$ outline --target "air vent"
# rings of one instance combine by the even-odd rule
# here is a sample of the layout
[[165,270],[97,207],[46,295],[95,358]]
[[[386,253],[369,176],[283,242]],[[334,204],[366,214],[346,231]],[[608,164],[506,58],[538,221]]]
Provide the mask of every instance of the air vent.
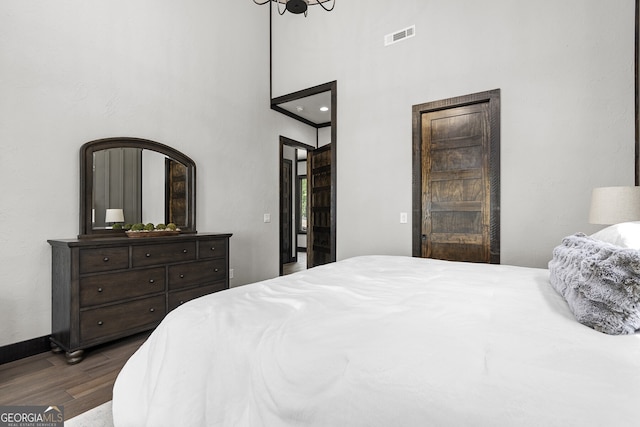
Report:
[[386,35],[384,39],[385,41],[385,47],[390,45],[406,39],[415,36],[415,25],[412,26],[393,33]]

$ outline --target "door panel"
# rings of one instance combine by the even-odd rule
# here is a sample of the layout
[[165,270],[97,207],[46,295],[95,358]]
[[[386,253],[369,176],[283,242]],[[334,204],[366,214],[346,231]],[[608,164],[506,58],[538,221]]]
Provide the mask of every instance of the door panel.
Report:
[[489,133],[489,106],[487,102],[471,105],[451,108],[432,112],[422,113],[422,157],[421,161],[422,173],[422,241],[421,256],[441,259],[476,262],[490,262],[490,226]]
[[332,187],[331,144],[326,145],[308,153],[307,168],[307,173],[309,189],[309,208],[308,229],[313,232],[308,233],[307,252],[307,267],[311,267],[332,262],[331,245],[332,228],[331,221],[331,191]]

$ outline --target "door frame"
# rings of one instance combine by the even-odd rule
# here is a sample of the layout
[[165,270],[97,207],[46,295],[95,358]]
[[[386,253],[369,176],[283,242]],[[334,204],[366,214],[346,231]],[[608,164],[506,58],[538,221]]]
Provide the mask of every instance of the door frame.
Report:
[[421,257],[422,231],[421,227],[423,215],[422,207],[422,114],[475,104],[489,102],[489,126],[490,134],[489,139],[490,161],[489,167],[490,191],[490,253],[491,263],[499,263],[500,257],[500,89],[493,90],[420,104],[413,106],[412,111],[413,146],[412,163],[413,174],[412,181],[412,256]]
[[[291,159],[282,157],[280,167],[280,213],[279,217],[280,247],[280,265],[297,261],[297,256],[293,253],[294,235],[296,240],[296,252],[297,250],[297,236],[295,232],[296,213],[294,203],[297,202],[297,195],[295,191],[295,185],[294,174],[296,177],[298,172],[297,165],[297,160],[294,165],[295,159]],[[289,165],[289,189],[288,187],[289,196],[286,201],[283,192],[285,182],[284,178],[286,170],[286,165]],[[285,231],[284,223],[285,201],[289,202],[288,216],[289,226]],[[285,254],[285,232],[289,234],[289,243],[288,254]],[[294,152],[297,154],[297,150]]]
[[635,92],[635,139],[636,137],[635,146],[635,185],[640,185],[640,94],[638,93],[640,90],[640,12],[640,0],[636,0],[636,15],[635,36],[634,41],[635,45],[634,52],[634,61],[635,76],[634,80]]
[[[284,146],[289,146],[295,148],[305,149],[307,152],[315,150],[316,147],[292,139],[285,136],[280,135],[279,140],[279,188],[279,224],[281,224],[281,217],[283,210],[283,199],[280,190],[283,184],[282,181],[282,163],[284,152]],[[282,233],[280,230],[279,235],[279,275],[283,275],[283,265],[281,256],[283,249],[283,244]],[[297,250],[297,228],[294,223],[295,246]],[[307,236],[313,231],[307,228]],[[293,190],[294,200],[298,197]],[[297,162],[294,167],[297,176]],[[295,188],[295,182],[292,183]]]

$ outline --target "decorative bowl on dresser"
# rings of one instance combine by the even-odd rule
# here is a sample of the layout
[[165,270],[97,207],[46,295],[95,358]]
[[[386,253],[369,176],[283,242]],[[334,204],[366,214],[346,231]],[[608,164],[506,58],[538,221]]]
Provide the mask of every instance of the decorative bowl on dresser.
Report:
[[65,351],[68,363],[73,364],[82,360],[85,348],[155,328],[168,312],[191,299],[229,288],[229,239],[232,234],[210,233],[199,233],[174,236],[132,239],[125,237],[86,239],[48,240],[52,247],[52,350]]
[[[86,142],[80,149],[80,232],[77,239],[48,239],[52,249],[52,324],[51,345],[54,352],[65,352],[69,364],[81,362],[86,348],[151,329],[158,325],[168,312],[191,299],[229,288],[229,233],[197,233],[196,228],[195,162],[184,154],[164,144],[140,138],[118,137]],[[122,227],[115,227],[106,212],[117,208],[128,223],[142,223],[143,215],[158,218],[164,215],[164,224],[176,224],[181,233],[150,232],[128,237]]]

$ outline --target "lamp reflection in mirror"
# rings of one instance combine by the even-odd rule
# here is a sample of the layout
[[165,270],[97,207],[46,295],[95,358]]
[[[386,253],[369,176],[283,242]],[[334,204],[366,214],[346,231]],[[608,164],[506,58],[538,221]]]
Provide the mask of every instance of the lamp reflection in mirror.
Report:
[[105,220],[106,223],[112,225],[115,223],[123,223],[124,221],[124,216],[123,209],[106,209]]
[[594,188],[592,192],[591,204],[589,218],[589,223],[596,224],[603,224],[608,225],[640,220],[640,187],[636,186],[621,186],[619,187],[606,187]]
[[[335,0],[254,0],[254,4],[263,5],[272,1],[277,3],[278,13],[283,16],[286,11],[288,11],[293,14],[302,14],[307,15],[308,6],[319,5],[326,11],[332,11],[335,5]],[[281,5],[284,5],[284,9],[281,11]]]

